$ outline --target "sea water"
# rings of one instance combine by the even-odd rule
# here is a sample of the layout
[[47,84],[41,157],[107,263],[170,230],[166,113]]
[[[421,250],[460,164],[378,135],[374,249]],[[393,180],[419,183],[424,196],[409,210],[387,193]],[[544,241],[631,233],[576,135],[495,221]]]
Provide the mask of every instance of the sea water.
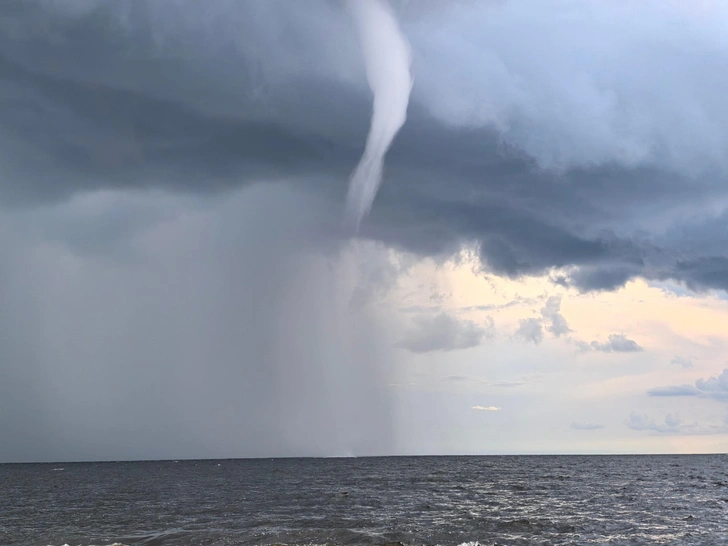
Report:
[[662,544],[728,544],[728,455],[706,456],[579,456],[423,457],[187,461],[0,465],[0,544],[7,546],[150,545],[327,544],[368,545],[392,543],[453,545]]

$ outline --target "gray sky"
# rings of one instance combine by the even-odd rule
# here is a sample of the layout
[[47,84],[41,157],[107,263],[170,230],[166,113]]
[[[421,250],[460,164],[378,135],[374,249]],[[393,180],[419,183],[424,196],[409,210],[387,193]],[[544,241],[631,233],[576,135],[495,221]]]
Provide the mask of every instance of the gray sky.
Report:
[[728,160],[728,9],[718,2],[505,1],[391,2],[412,48],[414,81],[407,119],[386,158],[383,185],[357,239],[339,230],[348,177],[360,157],[368,129],[371,99],[354,23],[339,2],[264,0],[29,0],[0,4],[0,439],[0,461],[465,452],[725,451],[728,444]]

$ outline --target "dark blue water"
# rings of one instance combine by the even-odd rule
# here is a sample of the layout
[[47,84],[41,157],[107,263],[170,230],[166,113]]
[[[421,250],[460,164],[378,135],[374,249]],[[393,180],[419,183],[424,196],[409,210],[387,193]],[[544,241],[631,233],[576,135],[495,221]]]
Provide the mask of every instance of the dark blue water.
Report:
[[0,544],[9,546],[48,545],[211,545],[266,544],[382,544],[387,543],[456,545],[476,542],[482,545],[621,544],[728,544],[728,456],[659,456],[451,457],[336,459],[303,459],[0,465]]

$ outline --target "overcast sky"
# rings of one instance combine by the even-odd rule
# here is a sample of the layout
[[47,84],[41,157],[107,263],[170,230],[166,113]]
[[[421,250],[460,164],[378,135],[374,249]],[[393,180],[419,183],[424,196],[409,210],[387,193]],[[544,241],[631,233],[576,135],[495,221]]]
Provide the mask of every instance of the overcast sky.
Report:
[[406,121],[386,157],[382,187],[357,236],[341,229],[348,179],[364,149],[373,104],[355,22],[341,2],[329,0],[8,0],[0,2],[0,461],[323,455],[498,453],[726,452],[728,439],[728,6],[720,0],[483,0],[390,2],[411,48],[414,81]]

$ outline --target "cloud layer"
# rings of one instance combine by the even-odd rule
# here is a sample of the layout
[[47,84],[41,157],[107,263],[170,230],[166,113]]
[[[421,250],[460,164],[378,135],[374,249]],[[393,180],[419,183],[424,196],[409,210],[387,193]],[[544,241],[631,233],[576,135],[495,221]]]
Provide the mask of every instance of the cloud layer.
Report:
[[675,385],[650,389],[647,393],[651,396],[663,397],[684,396],[699,396],[728,402],[728,367],[718,375],[707,378],[701,378],[696,380],[694,386],[690,385]]
[[[388,179],[364,235],[423,254],[450,252],[462,243],[476,241],[485,267],[499,274],[514,276],[567,268],[559,281],[584,290],[613,289],[631,278],[674,279],[695,288],[728,288],[726,149],[728,126],[725,34],[719,23],[726,8],[714,2],[699,10],[685,3],[648,1],[638,7],[614,2],[533,2],[465,2],[419,9],[399,9],[400,24],[412,45],[416,78],[409,117],[389,155]],[[293,7],[284,2],[214,1],[202,7],[193,1],[117,3],[36,0],[5,12],[0,69],[4,76],[2,203],[42,203],[92,188],[151,186],[190,192],[206,192],[238,186],[248,181],[294,175],[300,186],[339,202],[366,137],[369,106],[365,76],[351,21],[337,3],[319,1]]]
[[488,325],[488,329],[469,320],[460,320],[444,311],[434,316],[420,316],[413,319],[411,326],[397,346],[415,353],[422,353],[434,351],[450,351],[460,349],[466,349],[478,346],[483,340],[494,335],[492,320]]
[[637,342],[629,338],[624,334],[610,334],[605,342],[594,340],[589,343],[582,341],[575,341],[578,348],[581,352],[594,351],[608,353],[631,353],[640,352],[644,350]]

